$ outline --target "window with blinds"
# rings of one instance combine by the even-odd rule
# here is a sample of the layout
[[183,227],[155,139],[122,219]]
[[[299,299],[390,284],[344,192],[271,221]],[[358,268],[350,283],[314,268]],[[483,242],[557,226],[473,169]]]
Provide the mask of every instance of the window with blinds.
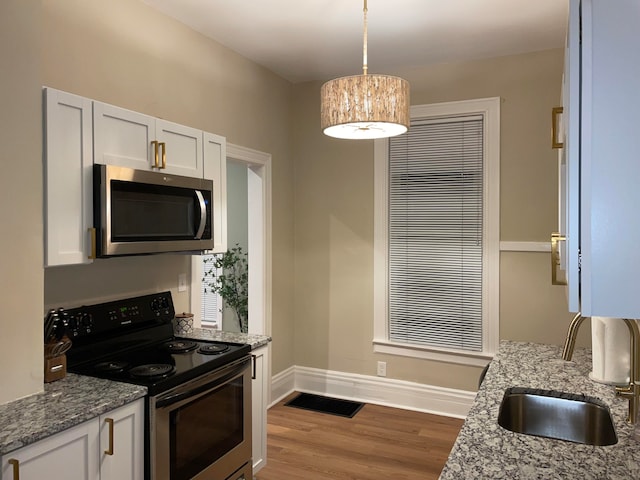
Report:
[[[221,295],[212,292],[206,281],[201,281],[201,322],[203,326],[218,328],[221,328],[222,322],[221,316],[222,302]],[[205,272],[211,270],[213,261],[215,255],[210,254],[201,256],[202,262],[202,271]],[[209,275],[206,279],[212,279]]]
[[483,117],[479,115],[412,121],[409,133],[389,139],[388,192],[388,338],[394,342],[480,352],[483,348],[483,177]]

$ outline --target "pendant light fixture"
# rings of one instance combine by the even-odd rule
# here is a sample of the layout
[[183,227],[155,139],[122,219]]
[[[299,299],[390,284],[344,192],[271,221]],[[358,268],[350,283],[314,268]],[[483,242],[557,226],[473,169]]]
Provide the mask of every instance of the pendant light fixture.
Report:
[[347,139],[371,139],[395,136],[406,132],[410,123],[409,105],[410,87],[406,80],[393,76],[376,74],[368,75],[367,54],[367,0],[364,0],[363,74],[338,78],[327,82],[321,88],[321,124],[324,134],[333,137]]

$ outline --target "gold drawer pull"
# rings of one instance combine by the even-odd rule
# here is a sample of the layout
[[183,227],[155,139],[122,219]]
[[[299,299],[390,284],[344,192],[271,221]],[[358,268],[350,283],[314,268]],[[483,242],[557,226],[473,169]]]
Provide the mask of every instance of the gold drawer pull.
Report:
[[19,461],[16,459],[14,459],[13,458],[8,460],[8,464],[12,465],[13,475],[13,480],[19,480],[20,476],[19,471]]
[[151,140],[151,144],[154,148],[154,163],[153,167],[156,168],[160,168],[159,159],[159,143],[157,140],[153,140],[152,142]]
[[564,147],[564,143],[558,141],[558,119],[559,115],[563,113],[563,107],[554,107],[552,110],[552,149],[559,149]]
[[162,150],[162,163],[160,168],[162,169],[166,169],[166,146],[165,142],[160,142],[159,144]]
[[565,241],[567,238],[559,233],[552,233],[551,238],[551,263],[552,285],[567,285],[567,280],[562,281],[558,280],[557,275],[557,269],[560,264],[560,257],[559,253],[558,244],[561,241]]
[[108,449],[104,451],[105,456],[106,455],[114,455],[114,420],[111,418],[106,418],[105,421],[108,424],[109,428],[109,440]]

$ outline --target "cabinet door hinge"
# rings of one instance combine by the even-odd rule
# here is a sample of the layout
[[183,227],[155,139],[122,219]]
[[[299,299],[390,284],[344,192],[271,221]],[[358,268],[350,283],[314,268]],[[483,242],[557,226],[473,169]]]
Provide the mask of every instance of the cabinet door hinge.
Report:
[[582,256],[580,249],[578,252],[578,270],[579,274],[581,272]]

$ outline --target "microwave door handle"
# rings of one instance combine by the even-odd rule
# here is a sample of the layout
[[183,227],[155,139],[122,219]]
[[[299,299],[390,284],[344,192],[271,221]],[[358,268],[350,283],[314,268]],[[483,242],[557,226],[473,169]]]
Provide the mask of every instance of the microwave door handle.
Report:
[[196,189],[195,194],[199,204],[200,210],[200,220],[198,229],[194,238],[197,239],[201,239],[205,229],[206,223],[206,214],[207,214],[205,201],[201,191],[197,190]]

